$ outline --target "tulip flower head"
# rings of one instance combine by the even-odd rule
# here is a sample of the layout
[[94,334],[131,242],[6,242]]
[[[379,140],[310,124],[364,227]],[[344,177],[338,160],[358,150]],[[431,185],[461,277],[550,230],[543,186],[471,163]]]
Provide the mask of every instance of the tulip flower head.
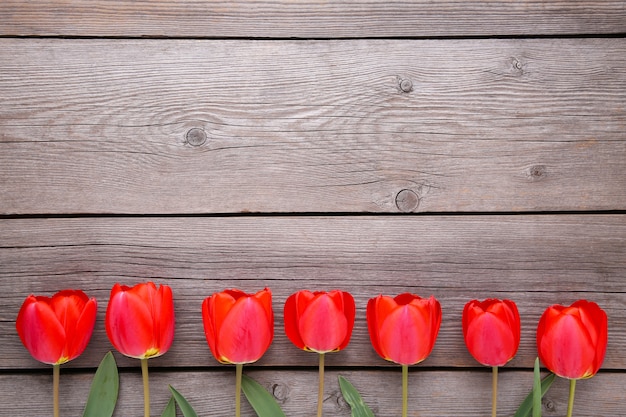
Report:
[[306,290],[301,290],[289,296],[285,303],[284,314],[285,331],[288,337],[296,347],[304,350],[319,353],[319,379],[317,417],[322,417],[324,393],[324,358],[326,353],[342,350],[349,344],[354,324],[356,309],[354,299],[350,293],[338,290],[327,292],[313,292]]
[[488,299],[482,302],[475,300],[468,302],[464,308],[462,318],[463,333],[466,346],[471,355],[480,363],[487,366],[503,366],[515,356],[519,347],[521,326],[519,313],[516,304],[510,300]]
[[202,315],[206,339],[213,355],[220,363],[241,364],[256,362],[266,351],[272,342],[274,331],[274,319],[272,307],[272,294],[268,287],[254,294],[247,294],[237,289],[231,289],[216,293],[205,299],[202,305]]
[[376,352],[384,359],[403,365],[414,365],[426,359],[433,349],[439,330],[442,316],[440,304],[438,300],[432,296],[428,300],[407,292],[393,298],[389,296],[380,295],[368,301],[366,316],[371,342]]
[[159,356],[167,352],[173,342],[175,321],[172,289],[166,285],[157,286],[152,282],[138,284],[133,287],[115,284],[111,291],[110,298],[105,317],[105,325],[107,334],[114,347],[121,353],[132,358],[143,359]]
[[578,300],[568,307],[560,305],[554,305],[547,308],[540,319],[537,330],[537,344],[539,358],[547,368],[558,376],[574,380],[578,379],[589,378],[597,373],[604,360],[608,338],[608,319],[606,313],[595,303],[584,300]]
[[46,364],[59,365],[78,357],[85,349],[91,337],[96,319],[97,303],[95,298],[89,298],[83,291],[67,289],[59,292],[50,297],[29,295],[24,302],[19,311],[16,321],[16,328],[21,341],[35,359]]
[[301,349],[320,353],[324,353],[342,350],[348,345],[352,333],[355,317],[355,304],[354,299],[350,293],[338,290],[327,292],[313,292],[306,290],[301,290],[291,295],[285,302],[284,311],[285,332],[294,345]]

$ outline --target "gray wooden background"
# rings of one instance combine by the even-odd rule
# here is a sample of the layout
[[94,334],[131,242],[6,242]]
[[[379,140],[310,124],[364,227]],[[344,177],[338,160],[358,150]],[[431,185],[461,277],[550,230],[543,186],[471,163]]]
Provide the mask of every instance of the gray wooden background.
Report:
[[[158,415],[168,400],[167,383],[185,395],[202,417],[233,415],[234,369],[214,361],[204,337],[199,305],[211,293],[235,286],[251,293],[268,285],[274,292],[275,340],[264,358],[244,370],[274,393],[289,417],[315,414],[316,355],[297,350],[283,334],[282,303],[293,291],[343,289],[355,294],[357,319],[351,344],[342,352],[327,355],[326,416],[351,415],[339,392],[336,375],[346,375],[379,417],[400,415],[400,369],[380,359],[369,345],[364,309],[370,296],[410,291],[426,297],[434,294],[443,304],[443,325],[432,355],[410,372],[410,411],[417,416],[481,416],[490,414],[490,370],[479,366],[466,351],[462,338],[461,310],[469,299],[496,297],[516,300],[522,316],[522,340],[518,356],[500,371],[499,415],[510,417],[531,386],[536,324],[546,306],[585,298],[599,303],[609,315],[609,345],[600,374],[577,385],[575,416],[626,416],[626,40],[626,4],[622,1],[396,1],[306,2],[274,1],[3,1],[0,5],[0,398],[5,416],[51,415],[51,369],[32,359],[15,334],[15,316],[28,293],[49,295],[65,287],[79,287],[100,301],[93,340],[81,357],[61,368],[62,415],[80,415],[95,367],[111,347],[104,330],[104,314],[111,286],[153,280],[174,289],[177,319],[175,341],[169,353],[151,361],[152,413]],[[139,416],[143,411],[139,364],[116,353],[122,383],[116,416]],[[544,400],[544,416],[565,416],[568,383],[559,379]],[[255,415],[246,403],[244,415]]]

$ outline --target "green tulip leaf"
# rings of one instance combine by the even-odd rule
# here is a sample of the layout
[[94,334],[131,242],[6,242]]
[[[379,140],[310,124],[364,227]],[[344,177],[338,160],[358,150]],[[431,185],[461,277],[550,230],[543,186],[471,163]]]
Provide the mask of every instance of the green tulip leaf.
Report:
[[177,404],[181,411],[184,417],[198,417],[195,411],[184,397],[176,390],[171,386],[169,386],[170,391]]
[[253,379],[245,375],[242,375],[242,390],[248,401],[255,411],[258,417],[285,417],[284,413],[275,399],[265,388]]
[[[522,403],[513,417],[530,417],[533,409],[534,393],[534,388],[528,395]],[[554,373],[551,373],[541,380],[541,395],[540,399],[545,395],[554,381],[556,376]],[[538,408],[541,410],[541,407]],[[536,373],[533,375],[537,375]]]
[[176,403],[173,395],[172,395],[161,416],[162,417],[176,417]]
[[351,408],[351,413],[352,417],[375,417],[373,413],[370,408],[366,405],[362,398],[360,394],[352,384],[348,380],[341,376],[338,377],[340,387],[343,397],[350,406]]
[[83,417],[112,417],[117,401],[119,389],[119,377],[116,363],[113,354],[109,351],[102,360],[96,372],[92,382],[85,408],[83,413]]

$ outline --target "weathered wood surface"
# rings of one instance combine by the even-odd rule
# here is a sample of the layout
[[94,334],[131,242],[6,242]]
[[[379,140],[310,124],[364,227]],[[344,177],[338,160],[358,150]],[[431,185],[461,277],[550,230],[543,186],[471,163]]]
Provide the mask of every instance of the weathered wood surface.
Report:
[[[0,369],[43,368],[22,348],[13,323],[25,295],[53,291],[76,286],[100,300],[96,330],[86,353],[67,366],[72,367],[93,367],[111,346],[105,334],[103,320],[110,289],[116,281],[131,285],[148,279],[171,284],[175,295],[177,323],[175,343],[168,354],[153,360],[154,366],[185,367],[218,365],[209,352],[203,332],[200,310],[201,301],[211,293],[235,286],[252,293],[268,285],[274,292],[275,341],[258,364],[266,366],[316,366],[316,356],[296,349],[284,335],[282,307],[287,296],[300,289],[327,290],[338,288],[353,292],[357,305],[357,318],[352,342],[344,351],[328,356],[329,366],[388,366],[371,348],[365,320],[366,300],[381,293],[392,295],[407,291],[426,296],[435,295],[442,303],[443,323],[436,347],[423,367],[476,367],[462,342],[461,315],[463,305],[472,298],[505,297],[517,301],[522,317],[522,344],[510,367],[531,367],[536,356],[535,329],[543,309],[554,303],[568,304],[582,297],[598,302],[610,316],[609,348],[603,369],[626,369],[626,295],[624,291],[626,264],[626,215],[537,215],[533,216],[475,216],[251,217],[6,219],[0,221],[0,292],[3,306],[0,327]],[[136,366],[136,361],[120,359],[120,366]]]
[[[382,212],[619,210],[626,207],[626,45],[623,38],[589,39],[256,41],[230,40],[119,40],[0,39],[0,214],[67,213]],[[208,136],[204,145],[193,145],[199,128]]]
[[[471,417],[491,415],[491,376],[490,372],[464,371],[429,371],[418,366],[411,369],[409,377],[409,415],[448,417],[466,416]],[[151,375],[152,415],[160,415],[169,398],[168,384],[172,385],[188,399],[200,416],[228,416],[234,414],[234,367],[226,367],[210,372],[163,372],[153,369]],[[349,406],[342,400],[336,376],[342,375],[355,385],[377,417],[398,417],[401,413],[400,372],[399,368],[385,371],[363,370],[330,370],[326,373],[325,386],[324,416],[351,416]],[[317,373],[313,370],[262,370],[245,367],[244,372],[258,381],[274,394],[287,416],[313,416],[315,412],[315,398],[317,390]],[[0,391],[4,415],[23,415],[36,416],[49,414],[51,399],[51,375],[5,374],[0,376],[0,386],[9,388]],[[625,415],[626,411],[623,395],[623,388],[626,381],[623,374],[601,372],[592,379],[578,381],[575,402],[575,415],[582,417],[613,417]],[[532,386],[532,371],[509,371],[502,369],[499,376],[498,415],[511,417]],[[74,374],[61,371],[61,415],[80,416],[93,374]],[[115,416],[140,415],[143,404],[140,372],[120,373],[120,396]],[[565,380],[557,380],[543,400],[543,416],[564,416],[567,408],[568,384]],[[242,416],[255,416],[254,411],[243,398]]]
[[626,32],[626,8],[623,1],[469,1],[461,0],[437,2],[423,0],[385,1],[271,1],[226,1],[156,0],[139,2],[130,0],[116,1],[105,0],[75,1],[42,0],[26,2],[18,0],[4,0],[0,4],[0,35],[21,36],[77,36],[227,37],[320,38],[461,36],[611,34]]
[[[250,292],[268,285],[274,292],[275,340],[266,355],[247,371],[275,393],[289,417],[314,414],[317,355],[297,350],[283,334],[283,301],[295,290],[344,288],[354,294],[358,307],[352,342],[344,351],[327,355],[326,416],[350,416],[338,393],[337,374],[349,377],[379,417],[400,415],[400,369],[378,357],[370,346],[364,311],[369,297],[406,291],[439,298],[443,308],[442,328],[432,356],[411,371],[411,411],[420,416],[488,416],[490,407],[490,372],[473,361],[462,341],[461,310],[467,300],[494,296],[516,300],[522,316],[522,340],[518,356],[500,372],[500,415],[511,415],[530,387],[537,321],[547,305],[584,298],[598,302],[609,314],[609,341],[606,360],[598,376],[577,386],[575,416],[626,416],[623,388],[626,383],[626,72],[626,8],[623,1],[400,1],[302,2],[278,1],[19,1],[0,1],[0,303],[0,401],[7,416],[50,415],[51,377],[49,367],[35,362],[21,344],[14,328],[17,311],[28,293],[46,294],[76,286],[99,299],[99,311],[94,336],[84,355],[62,367],[62,415],[80,415],[95,365],[111,347],[104,332],[104,315],[111,285],[152,280],[174,287],[177,321],[175,342],[168,354],[152,360],[153,415],[161,412],[168,398],[167,384],[173,384],[205,417],[233,414],[234,370],[213,360],[203,334],[199,304],[210,293],[234,286]],[[116,354],[123,378],[116,416],[141,415],[142,397],[137,362]],[[564,416],[568,385],[559,379],[544,402],[544,416]],[[254,415],[246,404],[243,415]]]

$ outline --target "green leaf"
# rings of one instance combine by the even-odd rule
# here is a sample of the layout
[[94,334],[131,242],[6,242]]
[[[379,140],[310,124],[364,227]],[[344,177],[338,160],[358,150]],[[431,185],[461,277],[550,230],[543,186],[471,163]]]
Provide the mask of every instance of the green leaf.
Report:
[[104,357],[97,370],[94,377],[83,414],[83,417],[112,417],[118,397],[119,387],[119,377],[116,363],[112,353],[109,351]]
[[373,413],[369,407],[365,404],[360,394],[352,384],[348,380],[341,376],[338,377],[340,387],[343,397],[350,406],[351,407],[352,417],[375,417]]
[[162,417],[176,417],[176,403],[173,395],[172,395],[161,416]]
[[[533,394],[534,390],[532,390],[525,399],[520,406],[513,417],[530,417],[533,406]],[[553,383],[555,379],[556,375],[551,373],[541,380],[541,397],[543,397]]]
[[242,378],[242,390],[248,401],[255,411],[258,417],[285,417],[284,413],[275,399],[263,386],[250,377],[243,375]]
[[182,413],[184,417],[198,417],[195,411],[184,397],[176,390],[170,385],[169,388],[171,393]]

